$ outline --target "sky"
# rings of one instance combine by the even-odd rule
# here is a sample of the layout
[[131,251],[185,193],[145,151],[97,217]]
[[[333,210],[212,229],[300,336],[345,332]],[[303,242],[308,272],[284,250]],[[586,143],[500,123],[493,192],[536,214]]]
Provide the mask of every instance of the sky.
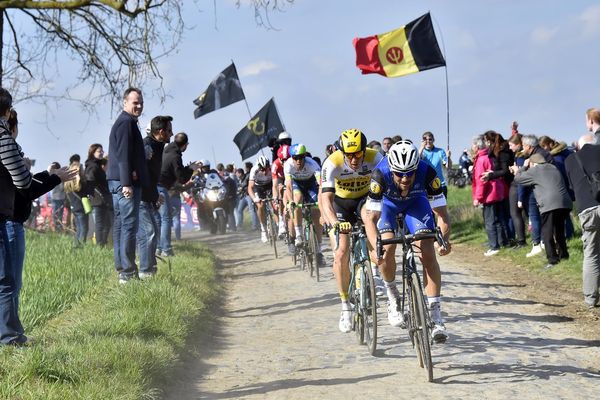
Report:
[[[387,78],[376,74],[362,75],[355,65],[353,38],[383,33],[396,29],[427,12],[431,12],[438,41],[446,58],[449,87],[449,146],[455,161],[474,136],[491,129],[509,137],[511,121],[516,120],[522,133],[545,135],[570,143],[585,133],[585,111],[591,107],[600,107],[600,82],[598,46],[600,42],[600,5],[597,1],[521,0],[438,1],[372,0],[297,0],[283,12],[269,15],[275,29],[267,30],[256,25],[253,9],[246,5],[236,9],[232,0],[216,1],[216,19],[213,0],[186,1],[184,20],[189,28],[184,34],[177,53],[158,63],[169,98],[162,104],[150,89],[144,93],[145,108],[139,124],[144,127],[154,115],[172,115],[174,132],[187,132],[191,142],[184,156],[186,162],[200,159],[242,165],[239,152],[232,139],[250,118],[245,102],[239,102],[194,120],[192,100],[204,91],[213,78],[234,60],[250,111],[255,113],[273,96],[283,123],[295,142],[304,143],[313,154],[322,156],[326,145],[335,141],[344,129],[359,128],[371,141],[398,134],[418,142],[424,131],[433,131],[438,147],[448,147],[445,69],[439,68],[396,78]],[[63,165],[74,152],[85,156],[90,144],[99,142],[107,149],[110,129],[120,110],[111,110],[110,104],[98,104],[96,117],[83,114],[77,105],[65,103],[49,113],[33,102],[18,102],[20,133],[18,140],[28,157],[37,160],[36,171],[56,160]],[[68,72],[56,78],[70,80]]]

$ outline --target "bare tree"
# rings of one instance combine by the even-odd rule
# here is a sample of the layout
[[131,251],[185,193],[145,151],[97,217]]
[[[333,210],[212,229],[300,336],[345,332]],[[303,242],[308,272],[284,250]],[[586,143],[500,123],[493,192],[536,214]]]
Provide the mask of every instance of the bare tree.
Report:
[[[99,101],[113,102],[118,98],[124,87],[131,85],[143,86],[148,79],[158,79],[157,91],[161,100],[166,96],[157,62],[175,51],[184,30],[184,21],[182,16],[183,0],[0,0],[0,85],[11,90],[15,98],[21,100],[32,99],[43,102],[53,99],[78,101],[91,112]],[[250,0],[249,4],[254,8],[257,24],[270,27],[268,16],[271,11],[280,11],[283,5],[294,0]],[[66,81],[71,82],[63,87],[58,85]],[[240,0],[236,0],[237,6],[241,5]]]

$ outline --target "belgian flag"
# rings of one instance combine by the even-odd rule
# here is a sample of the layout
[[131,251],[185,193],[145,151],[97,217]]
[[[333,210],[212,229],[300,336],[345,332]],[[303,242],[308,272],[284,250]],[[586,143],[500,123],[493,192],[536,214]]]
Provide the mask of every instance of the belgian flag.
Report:
[[428,13],[396,30],[385,33],[364,38],[355,38],[353,42],[356,52],[356,64],[363,74],[376,73],[388,77],[397,77],[439,67],[445,66],[446,62],[439,48],[433,28],[430,14]]

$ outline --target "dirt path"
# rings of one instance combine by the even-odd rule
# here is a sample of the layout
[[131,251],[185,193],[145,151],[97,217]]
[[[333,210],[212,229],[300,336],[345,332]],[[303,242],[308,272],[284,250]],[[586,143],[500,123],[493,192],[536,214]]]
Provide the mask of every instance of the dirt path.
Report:
[[427,383],[405,331],[387,324],[384,301],[380,302],[378,351],[376,357],[369,356],[365,347],[358,345],[354,334],[341,334],[337,328],[340,307],[330,266],[324,269],[320,284],[292,266],[288,255],[274,260],[271,249],[259,242],[257,234],[240,233],[221,237],[201,237],[218,256],[226,293],[210,337],[197,337],[177,371],[178,378],[165,391],[166,399],[336,399],[409,397],[435,399],[480,398],[573,399],[597,397],[600,389],[600,340],[592,340],[582,334],[570,317],[558,315],[559,305],[531,300],[521,293],[523,285],[503,279],[492,278],[484,272],[457,264],[459,260],[481,261],[483,256],[464,253],[442,259],[445,322],[451,335],[449,341],[432,349],[434,361],[434,383]]

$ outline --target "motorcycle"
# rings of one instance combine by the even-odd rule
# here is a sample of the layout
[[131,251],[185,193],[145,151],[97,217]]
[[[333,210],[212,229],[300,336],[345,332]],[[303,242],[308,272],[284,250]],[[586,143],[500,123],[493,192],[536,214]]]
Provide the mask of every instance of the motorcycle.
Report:
[[202,226],[208,227],[211,234],[225,234],[227,225],[228,191],[224,180],[215,172],[208,172],[203,179],[197,179],[193,184],[192,192],[196,198],[198,206],[198,218]]

